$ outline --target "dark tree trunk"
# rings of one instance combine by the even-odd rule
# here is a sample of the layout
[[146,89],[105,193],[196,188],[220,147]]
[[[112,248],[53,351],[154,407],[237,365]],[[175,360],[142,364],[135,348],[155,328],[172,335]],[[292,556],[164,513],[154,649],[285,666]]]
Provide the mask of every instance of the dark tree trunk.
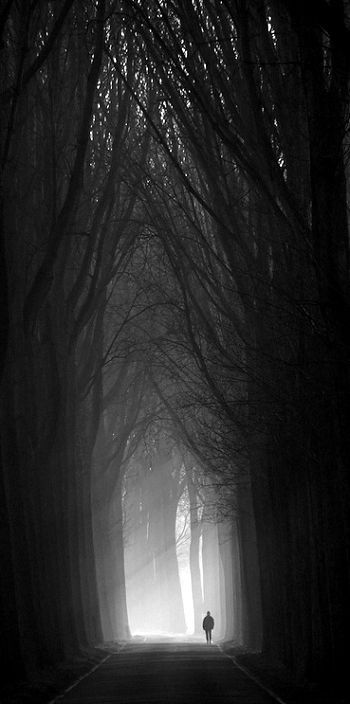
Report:
[[237,497],[238,513],[237,524],[239,543],[239,549],[241,592],[241,616],[242,640],[249,647],[257,650],[261,647],[262,635],[260,571],[259,567],[255,521],[250,484],[242,483],[237,486]]
[[3,678],[6,683],[25,675],[24,662],[21,651],[20,632],[16,595],[16,586],[14,573],[13,554],[10,525],[1,455],[0,456],[0,533],[1,537],[0,546],[0,561],[1,565],[0,584],[0,609],[2,628],[2,635],[0,647],[0,655],[3,666]]

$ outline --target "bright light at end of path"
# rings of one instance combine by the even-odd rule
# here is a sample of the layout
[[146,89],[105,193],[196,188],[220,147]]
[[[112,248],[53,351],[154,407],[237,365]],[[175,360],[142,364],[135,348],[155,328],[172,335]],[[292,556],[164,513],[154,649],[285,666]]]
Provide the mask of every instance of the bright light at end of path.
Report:
[[[133,521],[128,519],[128,505],[126,505],[126,525],[128,529],[125,542],[125,569],[127,606],[130,630],[133,635],[159,634],[188,637],[194,633],[194,615],[190,561],[191,532],[190,523],[190,510],[188,493],[185,489],[177,506],[176,519],[166,502],[161,500],[165,492],[161,492],[156,502],[148,498],[148,512],[144,512]],[[129,508],[132,518],[132,511],[140,505],[134,501]],[[158,482],[154,491],[162,485]]]
[[142,545],[140,538],[136,531],[129,535],[125,547],[125,567],[127,606],[130,629],[133,635],[159,634],[189,635],[194,633],[194,617],[189,557],[190,545],[190,532],[188,504],[185,496],[177,511],[174,537],[163,540],[161,528],[147,536],[147,543]]
[[178,506],[176,520],[176,548],[181,588],[186,627],[188,634],[193,634],[194,630],[194,616],[192,592],[192,585],[190,567],[190,551],[191,533],[189,516],[190,512],[189,499],[187,490],[182,494],[182,499]]
[[144,559],[142,565],[136,566],[133,559],[133,554],[129,555],[128,550],[125,551],[125,564],[127,607],[130,628],[132,635],[155,634],[185,634],[190,632],[191,604],[191,590],[186,567],[180,567],[175,552],[175,544],[170,549],[157,554],[157,560],[148,559]]
[[191,577],[190,573],[189,564],[182,564],[184,565],[179,564],[179,572],[182,595],[185,616],[186,624],[187,629],[186,630],[187,634],[193,634],[194,630],[194,616],[192,594],[192,588]]

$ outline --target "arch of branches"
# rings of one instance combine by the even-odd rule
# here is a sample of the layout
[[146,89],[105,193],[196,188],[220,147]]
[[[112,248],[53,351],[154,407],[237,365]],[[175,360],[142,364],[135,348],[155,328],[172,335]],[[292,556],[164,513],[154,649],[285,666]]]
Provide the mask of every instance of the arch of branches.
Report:
[[[339,674],[346,650],[345,613],[349,582],[349,259],[347,129],[350,61],[349,22],[344,2],[228,1],[69,0],[37,3],[6,2],[0,14],[2,87],[1,128],[1,347],[1,552],[0,601],[3,617],[2,658],[9,676],[15,661],[28,676],[88,645],[129,636],[130,630],[199,630],[203,608],[217,609],[220,635],[275,656],[300,676],[322,679],[326,661],[330,672]],[[190,607],[184,607],[181,560],[185,549]],[[150,609],[153,600],[160,604],[161,619]],[[140,609],[140,584],[149,585]]]

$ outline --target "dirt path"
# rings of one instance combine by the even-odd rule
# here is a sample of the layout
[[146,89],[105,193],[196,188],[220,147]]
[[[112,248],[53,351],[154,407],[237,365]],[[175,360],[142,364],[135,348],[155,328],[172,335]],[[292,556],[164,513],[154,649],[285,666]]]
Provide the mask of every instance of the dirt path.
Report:
[[215,645],[208,646],[204,643],[164,642],[153,642],[148,639],[144,643],[126,645],[118,655],[111,654],[106,660],[63,695],[54,700],[55,704],[161,704],[275,704],[282,701],[265,691]]

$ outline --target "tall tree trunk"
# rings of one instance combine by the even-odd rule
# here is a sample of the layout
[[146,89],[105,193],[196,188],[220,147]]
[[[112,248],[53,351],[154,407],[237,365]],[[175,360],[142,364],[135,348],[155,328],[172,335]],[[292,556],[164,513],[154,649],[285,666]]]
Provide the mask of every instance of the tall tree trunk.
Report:
[[[3,446],[1,447],[0,460],[0,533],[1,537],[0,546],[0,562],[1,566],[0,583],[0,609],[2,624],[2,636],[0,646],[0,657],[3,664],[3,677],[5,682],[24,676],[24,661],[21,650],[19,619],[16,596],[16,585],[14,571],[14,557],[11,536],[11,530],[5,486],[2,459]],[[2,424],[4,419],[1,412],[0,417]]]
[[240,564],[241,572],[241,580],[242,636],[243,642],[249,647],[257,650],[261,647],[262,637],[260,573],[259,567],[255,521],[250,484],[241,483],[237,487],[237,494],[238,514],[237,521],[238,527]]
[[96,563],[99,603],[103,635],[105,640],[125,639],[130,637],[130,630],[128,621],[126,595],[124,555],[122,488],[123,471],[121,467],[123,451],[118,452],[111,464],[108,458],[108,445],[104,430],[104,422],[102,416],[94,456],[94,469],[92,481],[92,501],[94,548]]
[[240,573],[240,555],[236,521],[232,518],[231,522],[223,521],[218,524],[219,548],[223,570],[224,590],[222,596],[223,611],[225,615],[224,624],[223,637],[227,640],[234,640],[239,643],[243,643],[241,622],[242,616],[241,574]]
[[122,471],[116,485],[110,509],[110,518],[111,522],[109,529],[112,535],[112,539],[114,559],[113,572],[114,577],[113,582],[113,591],[110,597],[114,603],[114,626],[116,638],[124,640],[130,638],[130,630],[128,620],[126,596],[124,553],[123,518],[122,493]]
[[194,478],[195,470],[193,467],[191,470],[186,469],[187,477],[187,481],[190,509],[190,567],[193,605],[194,613],[194,629],[195,633],[201,633],[202,625],[203,601],[200,567],[200,555],[199,553],[200,547],[201,525],[199,519],[199,498],[195,488]]

